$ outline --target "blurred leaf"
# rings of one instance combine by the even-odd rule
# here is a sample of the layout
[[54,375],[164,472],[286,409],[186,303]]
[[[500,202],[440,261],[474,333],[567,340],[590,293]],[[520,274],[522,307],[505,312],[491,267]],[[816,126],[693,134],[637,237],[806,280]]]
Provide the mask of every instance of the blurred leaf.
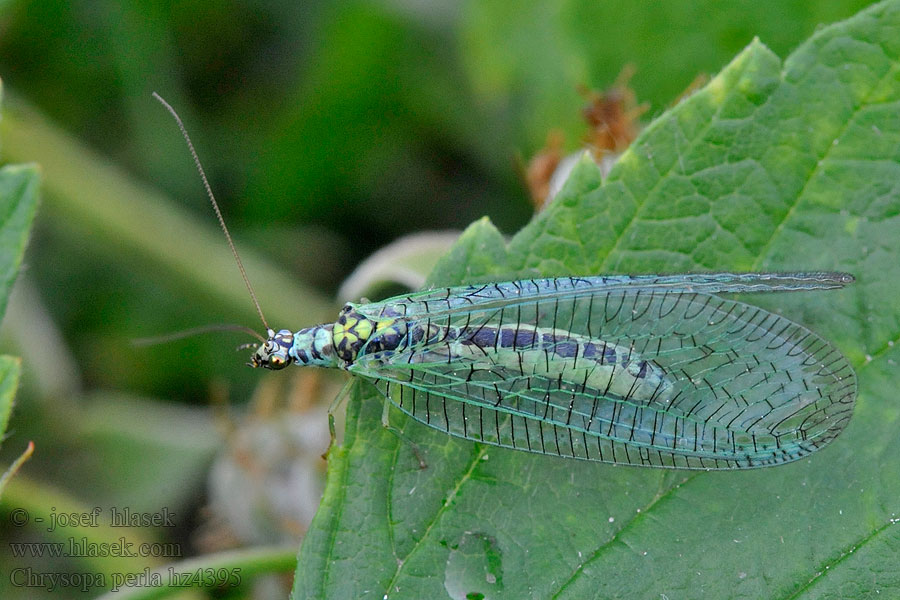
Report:
[[[32,165],[8,165],[0,169],[0,319],[5,311],[11,289],[19,270],[37,205],[39,179],[36,167]],[[0,356],[0,442],[2,440],[10,419],[20,375],[21,363],[20,359],[9,356]],[[8,479],[31,454],[33,446],[29,445],[28,449],[0,479],[0,494]]]
[[787,53],[821,24],[846,18],[870,3],[865,0],[845,0],[824,3],[813,0],[746,0],[725,3],[691,2],[646,3],[627,0],[562,0],[550,2],[481,2],[476,0],[465,3],[461,20],[461,53],[473,89],[497,121],[513,131],[516,143],[531,153],[543,145],[549,128],[564,129],[570,147],[575,147],[585,130],[577,108],[586,102],[577,90],[579,86],[603,88],[610,84],[627,64],[637,68],[631,83],[640,102],[652,102],[656,114],[685,90],[699,73],[715,73],[757,35],[777,53]]
[[495,179],[511,177],[507,130],[497,130],[475,110],[461,73],[457,70],[453,31],[426,30],[378,2],[352,0],[335,3],[328,8],[330,19],[311,41],[313,55],[304,66],[302,86],[287,91],[280,113],[259,128],[266,134],[265,150],[252,157],[242,204],[243,213],[261,221],[328,222],[355,241],[354,247],[364,246],[380,236],[389,239],[430,223],[432,228],[460,228],[490,207],[503,220],[520,224],[527,214],[528,204],[509,202],[495,180],[483,181],[479,169],[492,169]]
[[[255,577],[290,571],[296,560],[294,548],[282,546],[258,546],[251,548],[226,551],[202,555],[198,557],[168,563],[165,567],[157,569],[148,579],[156,585],[139,581],[135,584],[126,584],[99,597],[99,600],[158,600],[164,598],[174,598],[178,600],[191,600],[208,597],[200,594],[199,590],[208,589],[210,597],[232,588],[243,588],[234,594],[239,597],[247,583]],[[267,596],[254,591],[250,597]],[[193,578],[187,574],[199,574]]]
[[[94,502],[106,502],[112,505],[128,505],[132,510],[151,512],[161,506],[178,507],[189,505],[207,474],[209,465],[222,443],[222,435],[217,431],[210,410],[128,396],[121,393],[94,393],[79,406],[77,437],[80,446],[61,459],[65,470],[54,481],[68,483],[73,489],[84,485],[81,495]],[[101,469],[95,457],[103,457]],[[168,482],[164,487],[157,484],[162,480]]]
[[[320,511],[301,549],[293,597],[415,598],[474,597],[654,598],[665,597],[849,597],[900,594],[898,529],[892,526],[900,512],[900,480],[891,466],[900,462],[900,407],[892,400],[900,329],[900,130],[900,1],[879,4],[847,21],[819,31],[784,62],[755,40],[704,88],[650,125],[603,182],[592,165],[582,161],[555,202],[506,246],[486,221],[471,226],[431,279],[443,285],[521,276],[726,269],[770,270],[841,269],[855,273],[859,281],[848,291],[748,299],[803,323],[835,342],[859,369],[860,396],[853,422],[835,443],[804,461],[772,469],[709,473],[624,468],[547,458],[459,441],[406,420],[395,410],[390,417],[423,450],[429,468],[420,471],[409,445],[380,427],[381,399],[371,386],[358,384],[349,407],[345,445],[330,454],[328,483]],[[483,572],[483,588],[461,564]]]

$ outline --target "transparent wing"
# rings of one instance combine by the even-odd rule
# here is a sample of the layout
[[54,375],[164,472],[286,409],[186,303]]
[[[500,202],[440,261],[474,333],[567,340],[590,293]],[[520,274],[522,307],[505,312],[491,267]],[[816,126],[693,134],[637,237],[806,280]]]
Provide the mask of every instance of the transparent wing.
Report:
[[434,289],[376,303],[354,305],[357,311],[371,318],[404,316],[409,317],[427,316],[436,317],[454,313],[465,312],[475,308],[486,309],[518,303],[527,303],[539,298],[546,300],[586,297],[604,293],[702,293],[706,294],[787,291],[805,291],[841,288],[855,280],[849,273],[833,272],[757,273],[726,273],[720,272],[670,275],[627,275],[533,279]]
[[581,294],[534,295],[529,299],[487,303],[407,319],[407,341],[397,350],[360,355],[350,371],[369,379],[402,411],[430,426],[473,441],[547,454],[623,464],[706,469],[756,467],[795,460],[830,442],[850,419],[856,392],[855,375],[843,355],[805,327],[757,307],[702,293],[648,287],[643,284]]

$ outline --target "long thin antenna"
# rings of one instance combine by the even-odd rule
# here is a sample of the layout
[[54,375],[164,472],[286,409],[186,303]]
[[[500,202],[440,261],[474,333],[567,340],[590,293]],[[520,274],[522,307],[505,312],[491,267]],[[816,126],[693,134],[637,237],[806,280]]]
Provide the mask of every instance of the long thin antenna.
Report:
[[260,342],[265,343],[266,339],[253,329],[245,326],[233,324],[215,324],[196,327],[164,335],[140,338],[131,340],[132,345],[140,347],[162,344],[210,332],[226,331],[231,332],[233,331],[246,333],[259,340]]
[[197,153],[186,129],[181,119],[175,110],[157,93],[153,91],[152,96],[165,107],[175,120],[186,142],[192,156],[220,225],[239,269],[244,282],[249,292],[258,314],[266,330],[270,329],[245,270],[225,222]]

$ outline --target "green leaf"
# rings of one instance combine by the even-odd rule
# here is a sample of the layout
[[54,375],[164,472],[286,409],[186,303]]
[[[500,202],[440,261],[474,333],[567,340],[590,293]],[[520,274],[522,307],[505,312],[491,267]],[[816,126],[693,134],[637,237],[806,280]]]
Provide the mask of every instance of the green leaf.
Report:
[[859,375],[859,399],[852,423],[833,444],[798,463],[752,471],[704,473],[617,467],[537,456],[459,441],[390,413],[390,419],[420,448],[429,468],[420,471],[410,444],[380,427],[381,399],[368,384],[357,385],[349,407],[345,444],[330,455],[328,483],[320,510],[301,550],[293,597],[450,598],[474,597],[543,598],[820,598],[900,595],[900,532],[892,525],[900,514],[900,406],[894,392],[900,331],[900,88],[900,2],[885,2],[817,33],[783,62],[756,40],[704,88],[656,120],[622,157],[605,183],[590,163],[581,162],[554,203],[506,245],[487,221],[473,224],[431,279],[441,285],[523,276],[625,272],[644,273],[720,269],[761,270],[841,269],[856,274],[858,282],[845,291],[745,298],[803,323],[832,341],[851,359]]
[[6,431],[14,402],[14,398],[18,383],[20,372],[20,359],[8,356],[0,356],[0,436]]
[[39,179],[37,169],[34,165],[8,165],[0,169],[0,318],[5,310],[9,294],[21,263],[31,224],[36,210]]

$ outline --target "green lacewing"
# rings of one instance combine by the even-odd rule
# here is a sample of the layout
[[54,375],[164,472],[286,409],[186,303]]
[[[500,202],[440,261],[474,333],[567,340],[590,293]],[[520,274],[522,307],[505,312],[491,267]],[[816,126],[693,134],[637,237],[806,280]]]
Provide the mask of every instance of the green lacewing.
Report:
[[171,106],[156,96],[173,115],[182,131],[267,333],[251,357],[251,366],[279,370],[291,364],[338,368],[371,382],[389,403],[420,423],[466,440],[536,453],[617,464],[692,469],[740,469],[780,464],[802,458],[833,440],[850,421],[856,396],[856,375],[845,357],[831,344],[802,325],[768,311],[718,294],[836,290],[854,281],[851,274],[837,272],[744,273],[561,277],[439,288],[371,303],[345,305],[336,322],[293,331],[270,329],[253,292],[187,133]]

